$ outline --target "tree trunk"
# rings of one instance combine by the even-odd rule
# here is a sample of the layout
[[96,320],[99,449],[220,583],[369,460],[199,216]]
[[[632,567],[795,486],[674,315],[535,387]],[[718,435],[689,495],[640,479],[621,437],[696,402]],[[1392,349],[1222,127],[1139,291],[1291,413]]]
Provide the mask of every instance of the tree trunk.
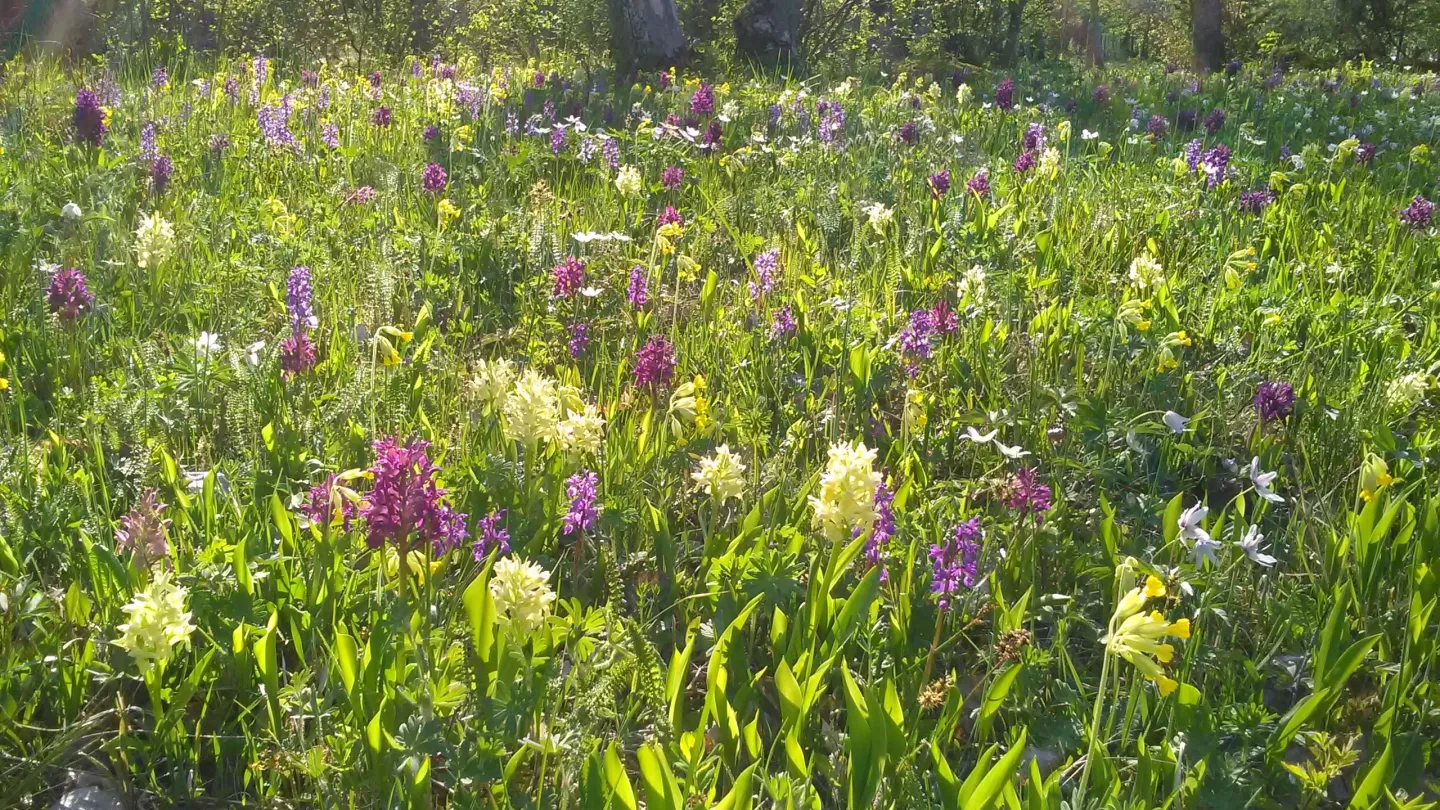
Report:
[[738,57],[742,60],[754,61],[767,68],[789,71],[800,66],[798,42],[801,13],[799,0],[749,0],[733,20]]
[[1086,50],[1087,62],[1090,66],[1103,69],[1105,62],[1102,21],[1100,13],[1098,0],[1091,0],[1090,9],[1086,23]]
[[1221,21],[1222,23],[1223,0],[1190,0],[1192,29],[1193,67],[1198,72],[1213,73],[1223,68],[1225,60],[1225,51]]
[[1003,55],[1004,64],[1008,66],[1014,66],[1017,61],[1019,37],[1020,38],[1025,0],[1010,0],[1008,7],[1009,16]]
[[666,68],[681,60],[685,54],[686,47],[674,0],[609,0],[614,56],[619,69],[626,72],[643,69]]

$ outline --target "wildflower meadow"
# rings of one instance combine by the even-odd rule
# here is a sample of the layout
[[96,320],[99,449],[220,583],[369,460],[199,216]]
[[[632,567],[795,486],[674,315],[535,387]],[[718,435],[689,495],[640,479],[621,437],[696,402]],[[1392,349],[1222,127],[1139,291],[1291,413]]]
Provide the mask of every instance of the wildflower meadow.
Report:
[[1210,75],[1140,63],[1091,71],[1075,65],[782,78],[679,68],[624,77],[575,65],[413,58],[372,72],[258,55],[238,58],[7,63],[0,90],[0,807],[70,807],[86,789],[128,808],[887,808],[906,809],[1431,808],[1440,795],[1436,636],[1440,541],[1436,371],[1440,366],[1440,79],[1359,60],[1325,72],[1237,62]]

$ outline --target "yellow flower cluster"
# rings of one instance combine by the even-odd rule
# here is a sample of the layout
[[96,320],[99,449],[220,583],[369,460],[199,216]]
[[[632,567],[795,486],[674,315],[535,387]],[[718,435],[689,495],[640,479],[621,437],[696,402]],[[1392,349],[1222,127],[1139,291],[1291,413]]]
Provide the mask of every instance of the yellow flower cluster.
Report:
[[847,540],[857,531],[863,532],[871,527],[877,516],[874,507],[874,491],[883,478],[873,467],[878,451],[866,447],[862,441],[849,444],[836,444],[829,449],[827,468],[820,481],[820,494],[809,498],[813,510],[812,525],[820,528],[826,538],[834,541]]
[[739,499],[743,496],[746,465],[742,463],[738,455],[731,451],[727,444],[721,444],[712,456],[700,459],[698,466],[692,474],[692,478],[702,490],[720,504],[731,498]]
[[191,623],[192,614],[186,611],[186,590],[172,581],[168,572],[156,573],[155,579],[123,608],[130,620],[117,628],[123,634],[116,643],[130,653],[143,673],[147,673],[156,666],[163,667],[170,659],[174,646],[188,644],[189,635],[197,628]]
[[1147,600],[1166,596],[1166,587],[1157,577],[1149,576],[1144,585],[1131,589],[1122,597],[1109,623],[1107,636],[1103,639],[1108,653],[1114,654],[1130,662],[1147,678],[1155,682],[1162,696],[1167,696],[1175,691],[1179,684],[1167,675],[1162,665],[1170,663],[1175,655],[1173,646],[1160,640],[1168,636],[1184,639],[1190,638],[1190,624],[1188,619],[1182,618],[1170,623],[1159,611],[1144,612]]
[[517,633],[521,640],[527,638],[544,623],[556,598],[548,583],[548,573],[538,565],[512,556],[502,558],[495,563],[489,587],[498,618]]
[[148,215],[143,215],[136,232],[136,249],[138,266],[145,269],[155,268],[164,262],[173,252],[175,240],[174,227],[156,212]]

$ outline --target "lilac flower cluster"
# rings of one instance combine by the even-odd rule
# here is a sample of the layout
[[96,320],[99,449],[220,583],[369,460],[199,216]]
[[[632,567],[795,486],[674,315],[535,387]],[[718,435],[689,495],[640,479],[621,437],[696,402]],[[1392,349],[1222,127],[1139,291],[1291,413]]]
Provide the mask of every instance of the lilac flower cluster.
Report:
[[914,121],[907,121],[898,131],[896,135],[897,139],[903,143],[912,146],[919,142],[919,132],[918,127]]
[[288,127],[292,109],[291,97],[286,96],[278,106],[266,104],[260,107],[256,114],[258,126],[266,142],[271,146],[283,148],[299,153],[303,148]]
[[306,329],[312,329],[318,327],[318,320],[313,311],[312,303],[313,291],[311,274],[308,266],[294,266],[290,271],[287,283],[286,305],[291,317],[292,330],[297,332]]
[[933,198],[938,199],[948,193],[951,185],[951,175],[949,170],[942,170],[932,174],[928,177],[928,182]]
[[1417,231],[1423,230],[1429,225],[1436,205],[1420,195],[1416,195],[1405,209],[1401,211],[1399,217],[1402,223]]
[[888,572],[884,564],[883,553],[897,530],[893,509],[894,493],[882,482],[876,486],[873,497],[874,507],[877,517],[865,546],[864,552],[867,560],[871,566],[880,568],[881,572],[880,577],[882,582],[888,580]]
[[162,195],[166,189],[173,173],[173,163],[167,155],[159,155],[152,161],[149,172],[153,190],[156,195]]
[[724,133],[723,128],[719,119],[712,119],[706,129],[701,139],[701,149],[708,152],[717,150],[723,147],[723,137]]
[[55,314],[62,323],[73,323],[83,314],[91,310],[95,300],[94,295],[88,289],[86,278],[77,268],[66,268],[56,271],[51,277],[46,294],[47,301],[50,311]]
[[1205,118],[1203,124],[1207,134],[1213,136],[1219,133],[1223,128],[1226,122],[1226,111],[1220,108],[1214,108]]
[[131,553],[135,562],[142,568],[157,560],[167,559],[170,549],[166,532],[172,522],[162,516],[167,506],[159,501],[157,491],[153,488],[146,488],[133,509],[120,519],[120,525],[115,532],[116,550],[122,554]]
[[153,70],[150,85],[152,89],[160,89],[166,87],[169,83],[169,78],[166,69],[163,64],[156,66]]
[[76,94],[73,118],[76,140],[98,146],[103,142],[108,131],[100,101],[96,93],[87,89],[81,89]]
[[1022,174],[1026,173],[1034,168],[1038,162],[1038,154],[1036,150],[1031,149],[1021,153],[1017,157],[1012,165],[1012,169],[1016,172]]
[[1190,108],[1179,112],[1177,119],[1177,130],[1181,132],[1192,132],[1195,128],[1197,123],[1198,112]]
[[434,124],[428,124],[422,133],[422,140],[427,143],[435,141],[440,138],[441,132],[438,126]]
[[752,299],[759,299],[773,291],[774,286],[780,274],[779,257],[779,251],[776,247],[758,254],[754,262],[754,268],[758,280],[749,283],[749,291]]
[[554,267],[551,272],[552,282],[552,295],[565,299],[573,298],[579,291],[584,280],[586,267],[584,262],[573,256],[567,256],[562,262]]
[[967,184],[967,190],[978,197],[983,199],[989,197],[992,191],[988,176],[988,171],[984,169],[979,169]]
[[657,335],[651,337],[648,341],[636,354],[636,364],[633,372],[634,384],[638,386],[655,386],[668,385],[672,380],[676,365],[673,346],[662,336]]
[[390,126],[392,119],[392,112],[390,107],[386,106],[379,106],[374,111],[372,115],[372,125],[382,128]]
[[322,128],[321,139],[327,148],[334,150],[340,148],[339,131],[337,125],[332,122],[326,122]]
[[620,160],[620,145],[616,138],[610,137],[605,139],[602,149],[602,153],[610,169],[614,170],[618,168]]
[[1216,145],[1205,151],[1200,160],[1200,169],[1206,176],[1206,189],[1222,184],[1228,175],[1229,162],[1232,154],[1230,148],[1223,143]]
[[1238,203],[1238,210],[1243,213],[1256,214],[1260,213],[1273,202],[1273,196],[1269,190],[1260,189],[1241,193]]
[[1286,419],[1292,412],[1296,396],[1292,386],[1284,382],[1267,381],[1260,384],[1254,398],[1254,407],[1262,423]]
[[582,322],[571,323],[568,329],[569,335],[568,347],[572,358],[579,358],[584,352],[590,343],[589,328],[587,324]]
[[142,163],[152,163],[159,155],[157,143],[157,128],[155,123],[147,120],[142,126],[140,136],[140,151],[139,158]]
[[433,194],[444,192],[448,178],[444,168],[437,163],[431,162],[422,173],[421,182],[422,188],[426,193]]
[[684,177],[684,172],[682,168],[674,165],[665,168],[662,172],[662,186],[667,190],[672,191],[679,190],[682,185]]
[[1146,128],[1148,138],[1152,143],[1164,138],[1167,130],[1167,120],[1162,115],[1154,114],[1149,117]]
[[797,328],[790,306],[787,304],[777,311],[773,317],[771,325],[771,334],[773,339],[780,340],[786,339],[795,333]]
[[1108,86],[1104,84],[1100,84],[1095,87],[1092,93],[1092,100],[1097,106],[1104,105],[1109,102],[1109,90]]
[[648,287],[645,270],[642,266],[636,265],[631,271],[627,288],[627,297],[632,309],[638,310],[644,307],[648,301]]
[[484,517],[477,521],[476,529],[478,536],[474,542],[473,553],[475,561],[482,561],[493,552],[498,550],[500,554],[507,554],[511,551],[509,543],[510,536],[508,530],[501,524],[507,513],[506,509],[493,510]]
[[960,523],[945,540],[930,547],[929,556],[932,563],[931,592],[936,595],[939,609],[943,612],[950,608],[954,597],[963,588],[973,588],[979,582],[978,561],[983,531],[978,517],[973,517]]
[[656,224],[657,228],[661,228],[671,224],[677,224],[683,227],[684,221],[682,216],[674,206],[667,205],[657,216]]
[[817,114],[820,120],[817,131],[817,139],[838,149],[842,146],[843,129],[846,121],[846,115],[840,104],[835,101],[821,100],[817,105]]
[[318,364],[318,352],[306,331],[296,331],[282,341],[280,347],[280,367],[286,380],[307,373]]
[[1028,151],[1042,149],[1044,148],[1046,141],[1045,129],[1042,123],[1031,123],[1027,128],[1021,139],[1021,145],[1022,151]]
[[593,526],[598,514],[596,505],[598,478],[596,472],[583,470],[571,476],[566,481],[566,494],[570,501],[569,508],[562,520],[563,534],[567,535],[589,531]]
[[1012,78],[1006,78],[997,86],[994,95],[994,100],[997,107],[1001,110],[1007,112],[1011,111],[1014,107],[1014,96],[1015,84]]
[[468,536],[464,515],[453,510],[446,502],[447,491],[436,483],[438,469],[428,457],[428,442],[415,440],[402,444],[391,438],[382,438],[373,444],[377,459],[370,470],[375,483],[361,514],[368,526],[367,543],[373,549],[388,541],[406,548],[412,538],[420,542],[429,542],[438,556],[458,546]]
[[565,151],[568,142],[565,127],[557,127],[551,131],[550,138],[550,147],[552,154],[558,157]]
[[702,82],[692,96],[689,106],[689,113],[694,116],[704,116],[713,115],[715,108],[715,96],[713,87],[707,83]]
[[1015,475],[1009,485],[1009,495],[1007,503],[1009,507],[1023,514],[1035,515],[1037,525],[1043,521],[1043,514],[1052,508],[1052,492],[1049,486],[1039,481],[1033,470],[1029,468],[1021,468]]
[[1362,143],[1357,148],[1355,152],[1357,163],[1368,166],[1372,163],[1377,153],[1377,146],[1372,143]]
[[327,529],[338,521],[344,531],[349,531],[358,515],[358,507],[356,503],[345,497],[338,491],[340,480],[337,474],[332,473],[328,475],[318,484],[310,488],[306,500],[301,506],[301,513],[310,523]]
[[312,304],[313,292],[310,269],[304,265],[292,267],[287,282],[286,304],[291,317],[291,334],[280,345],[280,364],[286,380],[310,371],[318,362],[317,351],[309,336],[309,330],[318,327],[318,319],[314,313]]
[[1198,139],[1194,139],[1187,144],[1185,148],[1185,158],[1187,166],[1191,172],[1197,171],[1199,166],[1203,151],[1203,142]]

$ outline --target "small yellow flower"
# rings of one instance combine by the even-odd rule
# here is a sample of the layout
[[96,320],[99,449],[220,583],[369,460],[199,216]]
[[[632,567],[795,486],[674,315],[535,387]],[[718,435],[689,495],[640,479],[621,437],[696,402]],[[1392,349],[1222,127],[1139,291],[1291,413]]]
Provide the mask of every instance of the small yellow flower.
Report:
[[460,216],[460,211],[447,197],[438,203],[437,208],[442,225],[452,221]]
[[1163,581],[1152,575],[1147,577],[1144,589],[1144,595],[1148,598],[1155,598],[1164,597],[1167,591]]

